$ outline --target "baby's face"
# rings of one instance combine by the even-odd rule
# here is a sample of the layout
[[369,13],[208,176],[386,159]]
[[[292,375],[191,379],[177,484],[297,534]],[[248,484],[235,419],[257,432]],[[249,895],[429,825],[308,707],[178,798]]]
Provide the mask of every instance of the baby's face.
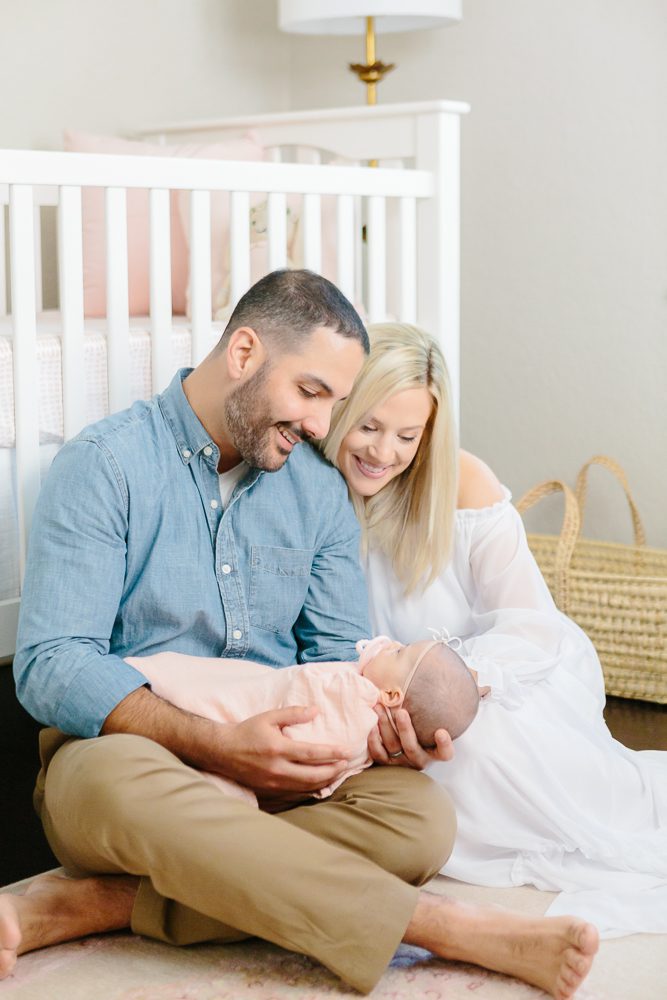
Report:
[[381,691],[396,688],[404,689],[404,685],[417,660],[428,645],[432,644],[432,640],[428,639],[406,645],[383,636],[371,641],[363,650],[360,659],[361,673],[375,684]]

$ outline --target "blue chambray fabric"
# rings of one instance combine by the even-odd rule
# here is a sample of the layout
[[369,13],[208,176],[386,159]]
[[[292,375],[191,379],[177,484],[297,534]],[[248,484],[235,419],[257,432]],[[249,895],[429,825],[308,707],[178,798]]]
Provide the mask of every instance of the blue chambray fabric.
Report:
[[163,393],[90,426],[60,450],[42,488],[33,519],[14,667],[18,697],[36,719],[77,736],[97,736],[106,716],[127,695],[146,682],[142,674],[122,661],[124,656],[149,654],[169,649],[196,655],[247,657],[279,668],[295,662],[356,659],[354,643],[369,632],[366,589],[359,563],[359,530],[342,477],[308,444],[299,445],[279,472],[266,473],[253,469],[237,484],[226,510],[222,510],[217,472],[218,450],[186,400],[181,384],[190,369],[183,369]]

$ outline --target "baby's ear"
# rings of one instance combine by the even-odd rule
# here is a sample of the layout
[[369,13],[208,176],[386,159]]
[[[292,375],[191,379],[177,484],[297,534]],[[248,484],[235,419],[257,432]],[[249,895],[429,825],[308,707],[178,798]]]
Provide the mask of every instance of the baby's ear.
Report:
[[381,690],[379,694],[379,702],[387,708],[399,708],[403,703],[405,695],[401,688],[394,688],[393,689]]

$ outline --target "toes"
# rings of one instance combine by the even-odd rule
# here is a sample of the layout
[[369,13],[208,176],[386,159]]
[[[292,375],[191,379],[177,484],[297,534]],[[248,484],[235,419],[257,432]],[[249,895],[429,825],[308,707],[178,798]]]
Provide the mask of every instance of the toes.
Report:
[[0,981],[11,973],[16,963],[17,958],[15,950],[0,949]]
[[570,932],[571,939],[576,945],[580,951],[587,955],[593,955],[598,950],[599,942],[599,935],[597,929],[591,923],[577,923],[572,925]]

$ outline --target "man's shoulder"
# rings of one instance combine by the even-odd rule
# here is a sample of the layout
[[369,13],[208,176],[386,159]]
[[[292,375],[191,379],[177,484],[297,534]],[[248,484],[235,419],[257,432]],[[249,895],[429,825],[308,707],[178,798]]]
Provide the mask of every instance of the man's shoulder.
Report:
[[324,484],[330,487],[338,487],[343,491],[345,487],[343,478],[336,468],[326,459],[316,446],[305,443],[295,448],[284,468],[295,476],[300,477],[308,476],[317,485]]
[[114,413],[86,426],[75,439],[99,442],[139,431],[143,428],[153,415],[157,406],[157,396],[151,399],[135,401],[129,408]]

